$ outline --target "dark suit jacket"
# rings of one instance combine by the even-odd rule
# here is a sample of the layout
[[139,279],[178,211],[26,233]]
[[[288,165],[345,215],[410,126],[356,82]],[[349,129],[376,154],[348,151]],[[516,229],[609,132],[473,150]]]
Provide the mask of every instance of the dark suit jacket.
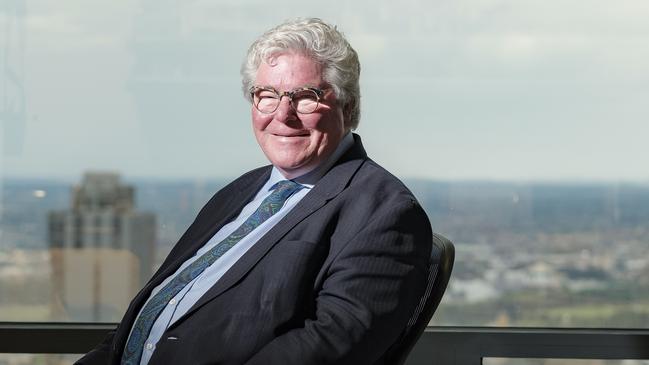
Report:
[[[288,215],[250,249],[187,313],[167,329],[157,346],[149,364],[380,364],[387,348],[398,339],[424,290],[432,239],[432,234],[428,218],[409,190],[396,178],[367,157],[359,138],[355,135],[355,143]],[[248,172],[216,193],[201,211],[150,281],[133,300],[117,329],[99,346],[80,360],[78,364],[117,364],[136,315],[154,287],[171,274],[209,240],[216,231],[235,217],[269,177],[271,167],[267,166]]]

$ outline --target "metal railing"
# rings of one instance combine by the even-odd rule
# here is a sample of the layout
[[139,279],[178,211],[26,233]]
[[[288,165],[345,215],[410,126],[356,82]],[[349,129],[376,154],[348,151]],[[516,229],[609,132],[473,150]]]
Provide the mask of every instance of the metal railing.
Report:
[[[557,329],[535,328],[449,327],[428,327],[406,361],[408,365],[438,364],[449,365],[480,365],[483,358],[538,358],[583,359],[649,359],[649,330],[637,329]],[[62,354],[67,353],[84,353],[95,346],[115,324],[99,323],[30,323],[0,322],[0,353]]]

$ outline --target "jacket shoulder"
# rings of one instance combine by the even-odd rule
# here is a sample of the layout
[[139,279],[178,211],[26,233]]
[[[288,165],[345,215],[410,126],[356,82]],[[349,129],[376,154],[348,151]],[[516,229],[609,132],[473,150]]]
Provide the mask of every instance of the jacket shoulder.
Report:
[[418,204],[417,200],[412,192],[403,182],[403,181],[391,173],[373,160],[368,158],[351,181],[350,186],[353,190],[361,189],[371,193],[377,196],[389,197],[400,200],[410,200]]

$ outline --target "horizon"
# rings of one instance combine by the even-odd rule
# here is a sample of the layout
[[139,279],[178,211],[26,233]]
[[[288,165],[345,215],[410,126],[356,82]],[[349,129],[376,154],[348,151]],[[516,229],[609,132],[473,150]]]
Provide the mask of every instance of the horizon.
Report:
[[[649,180],[633,180],[555,179],[516,180],[475,178],[457,179],[432,178],[424,177],[406,177],[396,176],[412,190],[416,190],[415,186],[420,183],[433,184],[480,185],[484,187],[491,185],[506,186],[555,186],[560,187],[581,186],[632,187],[649,188]],[[10,176],[4,175],[0,180],[0,190],[6,184],[27,183],[63,184],[72,186],[79,185],[85,173],[116,173],[122,183],[131,184],[164,183],[206,183],[211,182],[225,184],[235,180],[238,176],[208,176],[202,177],[180,176],[160,176],[128,175],[112,170],[97,170],[93,169],[76,176]]]

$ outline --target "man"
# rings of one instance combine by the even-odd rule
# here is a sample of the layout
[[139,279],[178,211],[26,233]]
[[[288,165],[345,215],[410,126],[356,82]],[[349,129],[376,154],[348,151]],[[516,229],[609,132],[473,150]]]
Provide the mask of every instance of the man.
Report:
[[359,125],[359,63],[356,53],[338,30],[318,19],[296,19],[265,32],[250,48],[242,69],[244,91],[251,102],[252,124],[256,139],[272,165],[250,171],[220,190],[203,208],[151,280],[134,299],[117,329],[99,346],[80,360],[79,364],[361,364],[384,363],[382,356],[403,332],[424,291],[432,238],[427,216],[404,184],[367,157],[359,136],[350,132]]

